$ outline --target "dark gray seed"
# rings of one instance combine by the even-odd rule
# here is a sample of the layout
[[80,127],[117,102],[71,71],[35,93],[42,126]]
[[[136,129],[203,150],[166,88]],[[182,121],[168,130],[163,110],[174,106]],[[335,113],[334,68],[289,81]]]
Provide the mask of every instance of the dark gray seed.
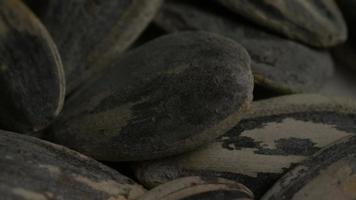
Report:
[[161,37],[146,44],[124,56],[116,62],[112,66],[102,77],[85,87],[71,98],[61,117],[52,129],[54,141],[63,144],[100,160],[115,161],[149,159],[173,155],[193,149],[214,139],[231,127],[249,104],[252,98],[253,79],[250,67],[250,59],[245,49],[233,41],[214,34],[202,32],[185,32]]
[[356,199],[356,136],[350,136],[324,148],[286,174],[263,196],[262,200],[287,200],[291,199],[296,200],[312,200],[316,199],[331,200],[347,200]]
[[47,31],[37,18],[33,14],[23,3],[17,0],[1,0],[0,3],[0,128],[24,133],[28,133],[42,129],[48,126],[51,121],[59,114],[62,108],[65,94],[65,85],[63,67],[56,47]]
[[317,47],[327,47],[334,46],[345,41],[347,38],[347,28],[341,13],[334,0],[308,0],[304,1],[288,0],[215,0],[234,12],[243,16],[260,25],[280,33],[292,39],[295,39],[309,45]]
[[46,142],[29,136],[25,136],[10,132],[0,131],[0,187],[1,199],[9,199],[13,200],[18,199],[34,199],[38,200],[53,199],[71,199],[75,200],[84,199],[107,199],[130,200],[136,199],[144,193],[143,187],[137,184],[130,179],[107,167],[85,156],[61,146]]
[[316,95],[293,95],[254,102],[248,112],[241,121],[214,142],[195,151],[178,156],[160,160],[144,162],[137,167],[136,176],[140,181],[148,187],[152,187],[179,177],[194,175],[217,176],[237,181],[251,189],[257,198],[261,197],[288,169],[299,163],[324,147],[342,138],[356,134],[356,103],[348,100],[328,98]]
[[327,77],[331,75],[333,70],[333,61],[328,53],[316,51],[295,42],[281,38],[259,30],[244,23],[225,16],[223,12],[217,12],[214,10],[202,9],[201,6],[194,6],[185,2],[177,1],[166,1],[154,20],[157,25],[168,32],[175,32],[185,30],[200,30],[212,32],[220,34],[230,38],[240,43],[246,48],[251,57],[251,66],[255,79],[256,84],[273,90],[282,93],[310,92],[318,90]]
[[48,28],[58,46],[64,65],[67,83],[67,93],[71,92],[81,84],[85,83],[86,80],[99,73],[106,67],[122,52],[129,47],[150,22],[163,0],[102,0],[104,1],[92,0],[25,0],[36,12],[40,18]]
[[192,177],[186,177],[174,180],[168,183],[161,185],[146,193],[142,196],[139,200],[200,200],[252,200],[254,197],[252,192],[247,188],[243,185],[236,182],[220,178],[210,178],[204,177],[194,176]]

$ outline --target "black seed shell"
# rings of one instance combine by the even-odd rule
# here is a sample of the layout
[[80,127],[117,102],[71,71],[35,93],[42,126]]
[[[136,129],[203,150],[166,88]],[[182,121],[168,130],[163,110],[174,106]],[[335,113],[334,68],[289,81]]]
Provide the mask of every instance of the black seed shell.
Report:
[[69,100],[62,116],[52,129],[55,141],[70,147],[100,160],[116,161],[121,160],[143,160],[173,155],[193,149],[214,139],[230,127],[232,120],[237,118],[249,104],[252,98],[253,80],[250,68],[250,59],[245,49],[233,41],[214,34],[202,32],[186,32],[161,37],[138,48],[120,59],[100,78],[81,90]]
[[64,147],[43,141],[32,137],[20,135],[12,132],[0,131],[0,189],[1,199],[39,199],[71,199],[75,200],[84,199],[110,199],[131,200],[136,199],[144,193],[144,189],[130,179],[107,167],[94,160]]
[[57,45],[63,61],[67,84],[67,93],[71,92],[86,81],[102,71],[127,48],[131,45],[150,22],[161,4],[162,0],[63,0],[25,0],[33,9],[47,27]]
[[312,49],[295,42],[268,33],[256,27],[249,25],[233,16],[226,14],[226,12],[215,8],[213,4],[195,6],[186,2],[176,1],[166,1],[154,20],[155,24],[159,27],[168,32],[175,32],[185,30],[197,30],[213,32],[230,38],[240,43],[246,48],[251,57],[251,68],[257,85],[271,89],[279,93],[316,92],[325,81],[333,73],[333,63],[331,57],[328,53]]
[[60,112],[63,105],[65,93],[65,85],[63,67],[55,45],[47,31],[41,23],[27,7],[17,0],[2,0],[0,3],[0,128],[24,133],[29,133],[40,130],[48,126],[51,122]]
[[278,32],[292,39],[295,39],[309,45],[317,47],[327,47],[334,46],[343,42],[347,39],[347,28],[341,13],[334,0],[308,0],[304,1],[288,0],[280,0],[276,1],[264,0],[216,0],[220,3],[236,13],[241,15],[258,24],[276,32]]

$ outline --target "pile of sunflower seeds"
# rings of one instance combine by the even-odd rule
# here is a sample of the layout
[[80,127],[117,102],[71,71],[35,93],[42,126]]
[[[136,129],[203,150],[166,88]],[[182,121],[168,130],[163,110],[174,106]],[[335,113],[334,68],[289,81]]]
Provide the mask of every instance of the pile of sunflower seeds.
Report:
[[356,0],[140,0],[0,0],[0,199],[9,200],[85,199],[134,200],[231,200],[255,199],[270,200],[356,199],[356,29]]

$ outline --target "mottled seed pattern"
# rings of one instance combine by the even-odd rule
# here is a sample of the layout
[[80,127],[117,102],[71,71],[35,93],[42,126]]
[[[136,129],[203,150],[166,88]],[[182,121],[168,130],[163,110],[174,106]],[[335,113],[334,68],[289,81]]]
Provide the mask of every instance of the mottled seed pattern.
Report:
[[263,200],[270,199],[290,199],[297,200],[302,199],[309,200],[319,198],[328,200],[337,199],[345,200],[356,198],[355,186],[356,182],[355,168],[356,164],[356,136],[350,136],[330,145],[317,153],[289,172],[279,180],[263,198]]
[[64,147],[53,144],[27,136],[23,136],[16,133],[0,131],[0,164],[1,168],[0,173],[0,191],[2,199],[86,199],[114,199],[127,200],[136,199],[144,193],[144,189],[139,185],[130,179],[87,157]]
[[243,200],[356,199],[356,76],[355,44],[356,0],[117,0],[0,0],[0,200],[59,200],[70,199],[145,200]]
[[[166,36],[155,40],[135,50],[116,62],[109,71],[90,86],[80,91],[68,101],[68,107],[53,128],[53,140],[71,147],[79,151],[101,160],[117,161],[124,160],[142,160],[162,157],[176,154],[193,149],[212,140],[221,134],[232,125],[231,119],[240,116],[242,111],[248,107],[252,98],[253,82],[250,66],[250,59],[245,49],[233,41],[214,34],[201,32],[185,32]],[[82,99],[90,99],[86,103]],[[156,59],[159,55],[163,59]]]
[[[228,131],[214,142],[193,152],[172,158],[144,163],[137,169],[137,178],[147,186],[152,187],[182,176],[191,175],[219,176],[237,181],[249,187],[258,198],[262,195],[285,173],[297,164],[333,142],[348,136],[356,134],[356,129],[354,125],[356,121],[356,104],[348,104],[340,99],[329,99],[318,96],[308,95],[296,95],[267,100],[263,102],[252,104],[250,111],[237,125]],[[301,102],[291,103],[292,99],[314,99],[314,102]],[[345,106],[343,110],[339,108]]]

